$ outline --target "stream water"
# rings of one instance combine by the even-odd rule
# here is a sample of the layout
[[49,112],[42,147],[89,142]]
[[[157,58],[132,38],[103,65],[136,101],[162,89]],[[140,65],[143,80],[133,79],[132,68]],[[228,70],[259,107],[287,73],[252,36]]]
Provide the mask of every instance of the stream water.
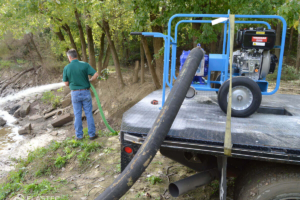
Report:
[[0,117],[7,121],[6,125],[4,127],[0,127],[0,152],[5,149],[7,149],[15,143],[22,140],[23,138],[24,137],[18,134],[19,126],[13,124],[16,120],[15,118],[6,111],[4,111],[4,107],[9,103],[14,102],[12,101],[23,99],[21,98],[33,96],[40,93],[54,89],[57,89],[65,85],[64,84],[63,82],[61,83],[57,83],[45,85],[29,88],[12,95],[10,95],[0,99]]

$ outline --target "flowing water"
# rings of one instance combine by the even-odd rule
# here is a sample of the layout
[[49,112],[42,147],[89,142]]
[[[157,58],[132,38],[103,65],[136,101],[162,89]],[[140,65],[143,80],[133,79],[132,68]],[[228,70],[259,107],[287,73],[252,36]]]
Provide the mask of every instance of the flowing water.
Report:
[[13,144],[23,139],[23,136],[22,136],[18,134],[18,130],[20,127],[13,124],[16,120],[15,118],[6,111],[2,110],[8,102],[13,101],[21,99],[24,97],[28,97],[36,95],[36,94],[51,90],[53,89],[57,89],[65,85],[64,84],[63,82],[59,83],[44,85],[36,87],[29,88],[12,95],[7,96],[0,99],[0,117],[1,117],[7,121],[6,125],[4,127],[0,127],[0,151],[8,148]]

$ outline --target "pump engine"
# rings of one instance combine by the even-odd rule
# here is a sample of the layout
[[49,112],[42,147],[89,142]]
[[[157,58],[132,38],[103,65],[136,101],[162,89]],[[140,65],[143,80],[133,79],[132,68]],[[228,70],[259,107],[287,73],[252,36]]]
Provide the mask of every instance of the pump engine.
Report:
[[233,65],[234,73],[239,76],[245,76],[250,78],[254,80],[264,80],[269,73],[273,73],[275,69],[276,64],[278,61],[277,57],[273,54],[270,53],[270,50],[274,48],[275,43],[276,35],[274,30],[267,30],[263,28],[255,28],[257,29],[250,28],[249,30],[245,29],[246,30],[238,30],[236,40],[237,45],[241,47],[241,50],[236,50],[238,51],[233,52]]

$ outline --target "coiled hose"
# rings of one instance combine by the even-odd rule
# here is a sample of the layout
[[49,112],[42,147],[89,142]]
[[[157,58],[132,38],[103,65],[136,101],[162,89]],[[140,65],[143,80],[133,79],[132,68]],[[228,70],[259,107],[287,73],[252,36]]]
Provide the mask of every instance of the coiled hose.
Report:
[[116,133],[116,131],[112,128],[111,127],[108,123],[103,112],[99,98],[97,93],[95,89],[91,83],[90,86],[95,96],[99,110],[101,116],[104,123],[109,130],[110,131],[113,133]]
[[161,145],[169,131],[176,116],[184,100],[188,90],[196,72],[201,60],[203,59],[204,54],[201,48],[197,47],[192,50],[187,58],[181,71],[176,81],[174,86],[170,92],[164,105],[158,116],[141,147],[139,149],[135,156],[124,170],[108,188],[101,194],[95,200],[117,200],[121,198],[133,185],[138,179],[148,166],[151,162]]

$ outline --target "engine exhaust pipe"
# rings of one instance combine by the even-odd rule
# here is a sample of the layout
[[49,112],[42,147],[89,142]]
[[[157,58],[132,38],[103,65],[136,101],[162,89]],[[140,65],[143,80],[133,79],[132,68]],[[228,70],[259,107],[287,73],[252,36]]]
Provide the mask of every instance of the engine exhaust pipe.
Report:
[[192,176],[186,178],[170,184],[169,187],[169,192],[173,197],[177,197],[189,191],[197,188],[206,184],[207,184],[216,179],[220,176],[219,175],[218,169],[213,169],[205,171],[196,174]]

